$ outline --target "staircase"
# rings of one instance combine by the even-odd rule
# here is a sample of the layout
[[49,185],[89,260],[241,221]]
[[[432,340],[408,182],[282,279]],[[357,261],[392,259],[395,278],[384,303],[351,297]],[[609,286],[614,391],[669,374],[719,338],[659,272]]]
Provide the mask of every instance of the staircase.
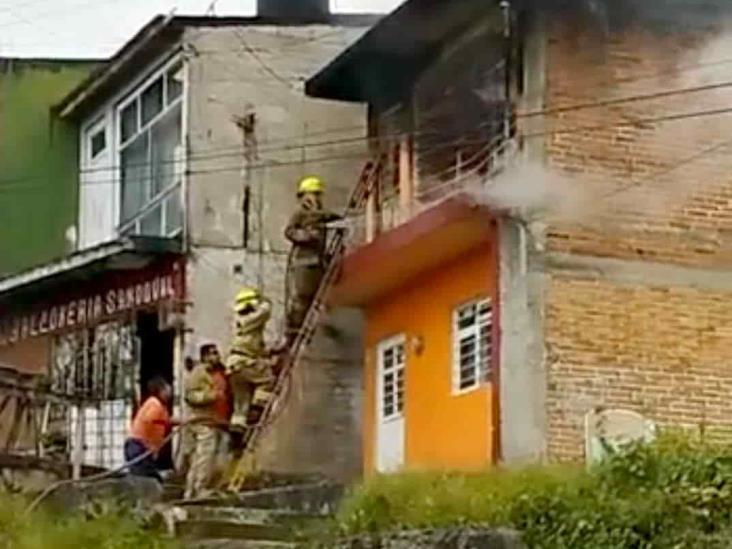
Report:
[[334,510],[343,492],[342,487],[323,482],[318,483],[296,485],[245,492],[233,497],[208,501],[183,502],[167,507],[163,513],[168,530],[180,540],[185,548],[194,549],[232,548],[249,549],[289,548],[296,547],[302,530],[329,516]]

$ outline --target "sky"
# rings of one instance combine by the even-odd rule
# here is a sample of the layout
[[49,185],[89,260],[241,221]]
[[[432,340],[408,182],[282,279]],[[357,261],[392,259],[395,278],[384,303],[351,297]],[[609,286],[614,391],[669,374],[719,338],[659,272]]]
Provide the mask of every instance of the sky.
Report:
[[[203,15],[214,4],[214,13],[219,16],[232,15],[253,15],[255,11],[255,0],[0,0],[0,57],[82,58],[105,58],[111,55],[155,15],[170,13],[173,9],[177,15]],[[339,12],[389,12],[403,0],[331,0],[331,10]]]

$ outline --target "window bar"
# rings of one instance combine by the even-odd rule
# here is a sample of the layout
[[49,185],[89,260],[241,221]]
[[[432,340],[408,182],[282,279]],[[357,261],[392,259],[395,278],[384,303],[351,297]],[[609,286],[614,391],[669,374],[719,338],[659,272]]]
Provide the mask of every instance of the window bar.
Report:
[[160,223],[161,223],[159,235],[167,235],[167,216],[168,202],[169,196],[164,195],[161,200],[161,206],[160,204],[161,212],[161,218]]

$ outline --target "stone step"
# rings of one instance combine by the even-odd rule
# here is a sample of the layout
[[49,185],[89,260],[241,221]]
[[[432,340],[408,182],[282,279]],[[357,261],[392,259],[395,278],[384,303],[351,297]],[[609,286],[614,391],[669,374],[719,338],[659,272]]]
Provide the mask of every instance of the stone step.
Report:
[[221,506],[189,506],[169,508],[167,514],[172,517],[175,523],[172,533],[184,539],[196,539],[221,538],[278,541],[292,541],[297,534],[298,530],[315,517],[306,514],[284,510],[253,509]]
[[324,516],[334,513],[344,493],[344,487],[326,482],[317,483],[285,486],[245,492],[239,494],[222,497],[205,498],[197,500],[169,502],[177,507],[190,508],[198,506],[211,507],[236,507],[252,509],[260,509],[283,510],[313,515]]
[[213,539],[236,539],[252,541],[291,541],[291,530],[285,526],[268,524],[214,520],[187,520],[176,524],[176,536],[182,539],[208,540]]
[[298,545],[288,542],[253,540],[229,539],[210,539],[206,540],[189,542],[184,545],[185,549],[295,549]]
[[297,521],[321,518],[321,515],[311,514],[284,509],[266,509],[225,506],[208,506],[197,505],[193,506],[176,506],[171,508],[173,514],[178,522],[211,520],[236,523],[269,524],[277,525],[291,523]]

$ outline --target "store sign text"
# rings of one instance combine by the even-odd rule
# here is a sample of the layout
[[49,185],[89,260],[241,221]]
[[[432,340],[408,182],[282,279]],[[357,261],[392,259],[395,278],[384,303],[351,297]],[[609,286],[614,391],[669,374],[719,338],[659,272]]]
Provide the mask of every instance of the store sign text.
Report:
[[64,302],[23,315],[19,315],[0,319],[0,347],[14,344],[22,340],[96,324],[102,320],[163,301],[181,297],[176,282],[177,274],[166,274],[132,284],[106,290],[90,296]]

